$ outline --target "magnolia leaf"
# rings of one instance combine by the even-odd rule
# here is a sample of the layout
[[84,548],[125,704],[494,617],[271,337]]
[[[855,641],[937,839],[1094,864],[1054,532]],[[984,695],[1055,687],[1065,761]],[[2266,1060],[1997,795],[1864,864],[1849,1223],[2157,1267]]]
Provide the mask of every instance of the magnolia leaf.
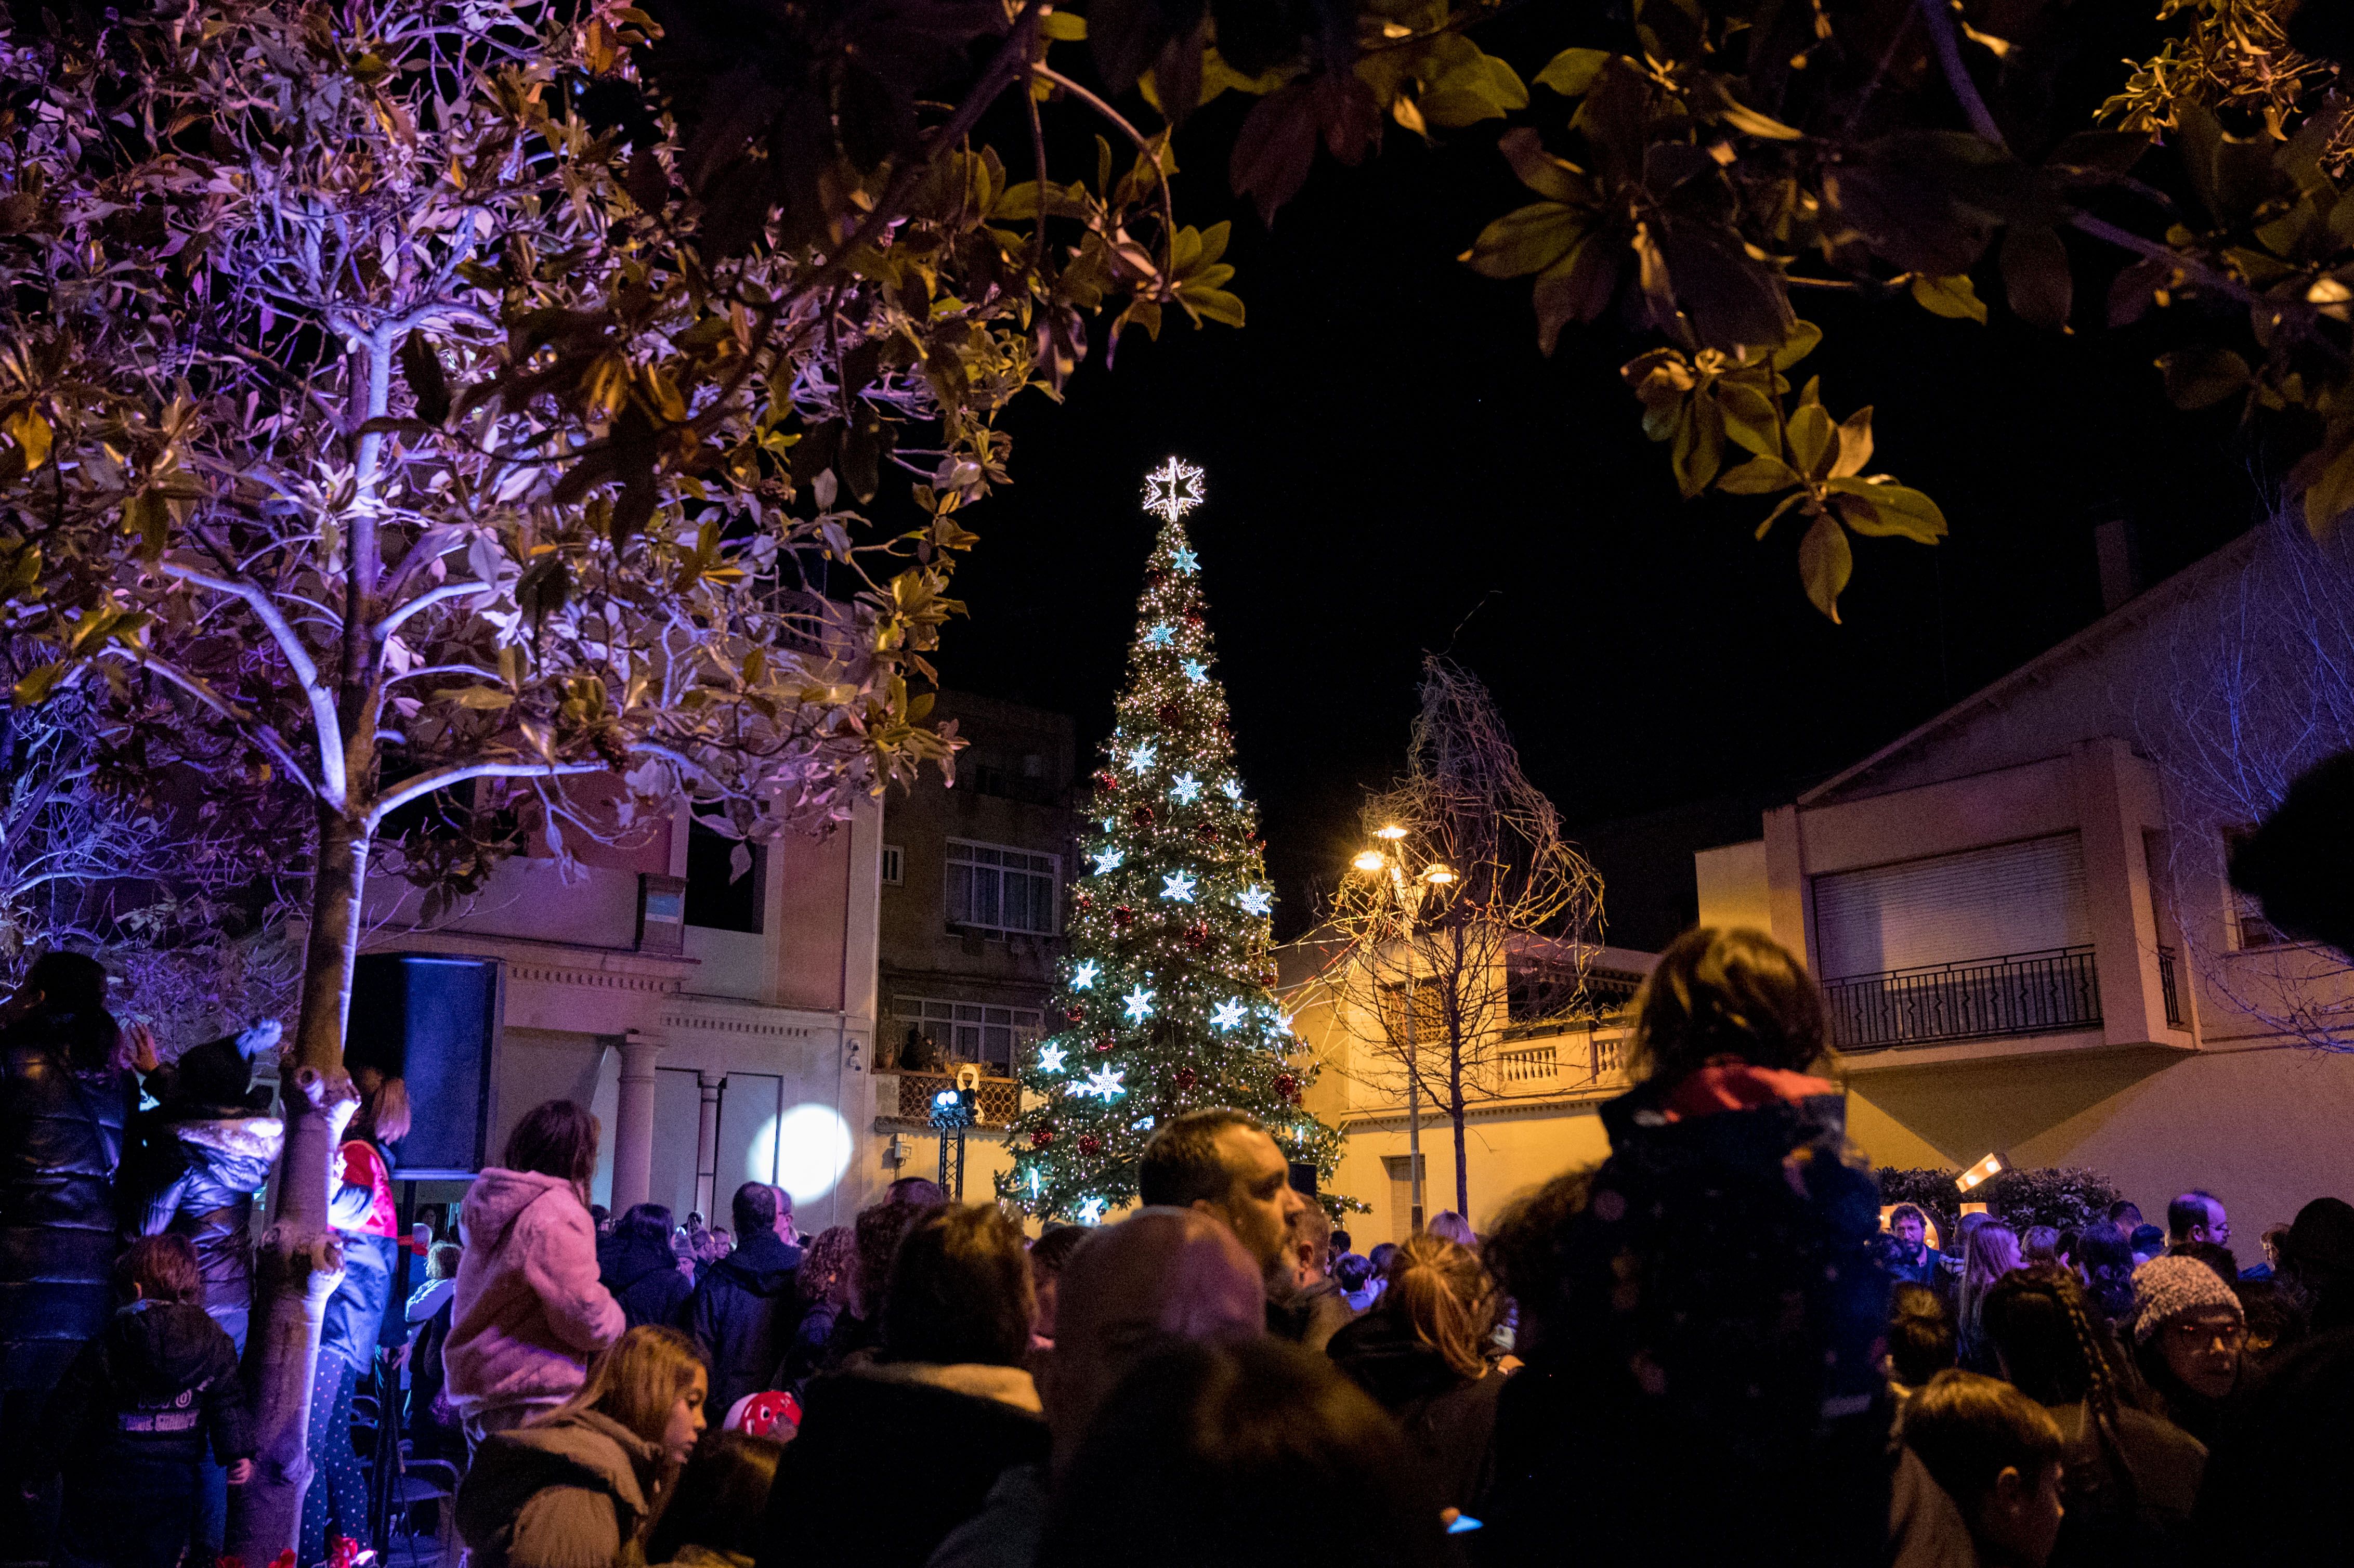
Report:
[[1771,399],[1750,378],[1727,376],[1715,382],[1715,397],[1723,412],[1729,439],[1756,455],[1780,459],[1782,452],[1780,421]]
[[750,872],[753,866],[754,857],[749,846],[738,840],[731,847],[729,858],[730,882],[739,881]]
[[1988,321],[1987,308],[1976,294],[1973,281],[1967,273],[1937,278],[1915,272],[1910,277],[1909,289],[1914,301],[1935,314],[1956,319],[1969,319],[1983,324]]
[[1803,403],[1789,418],[1787,429],[1789,453],[1796,468],[1806,477],[1816,479],[1827,477],[1835,445],[1835,428],[1827,412],[1817,402]]
[[1609,51],[1588,48],[1568,48],[1555,55],[1532,80],[1565,97],[1581,97],[1590,90],[1610,56]]
[[2354,441],[2349,441],[2323,469],[2303,496],[2307,528],[2317,537],[2326,537],[2338,526],[2342,516],[2354,507]]
[[1670,455],[1671,466],[1682,497],[1688,500],[1698,495],[1719,475],[1724,436],[1722,415],[1712,399],[1695,398],[1687,406],[1684,418],[1676,429]]
[[2162,355],[2154,362],[2162,372],[2167,397],[2179,408],[2192,410],[2207,408],[2245,390],[2254,379],[2247,363],[2237,352],[2208,345]]
[[1553,201],[1524,206],[1488,224],[1471,248],[1458,258],[1490,278],[1509,278],[1541,271],[1568,254],[1585,232],[1585,217],[1571,207]]
[[1735,494],[1765,494],[1777,493],[1800,482],[1800,476],[1777,457],[1761,455],[1721,475],[1716,482],[1718,490]]
[[19,707],[35,706],[45,701],[66,671],[67,665],[60,662],[49,662],[35,667],[16,683],[11,694],[11,703]]
[[1838,429],[1839,452],[1829,472],[1831,478],[1842,478],[1859,473],[1869,461],[1874,446],[1872,427],[1872,407],[1868,405],[1855,411]]
[[460,688],[446,688],[438,690],[433,694],[435,701],[450,701],[468,709],[484,711],[502,709],[512,705],[514,700],[514,694],[493,687],[474,685]]
[[1568,255],[1540,273],[1532,288],[1532,300],[1538,321],[1540,352],[1549,355],[1554,351],[1561,329],[1570,322],[1592,322],[1602,314],[1616,293],[1626,250],[1607,234],[1597,232],[1586,234]]
[[1809,492],[1800,490],[1784,499],[1759,524],[1755,532],[1755,538],[1762,542],[1773,525],[1784,514],[1809,498]]
[[1879,482],[1855,478],[1839,478],[1829,482],[1831,501],[1857,533],[1871,536],[1903,536],[1925,545],[1934,545],[1948,532],[1946,521],[1935,502],[1923,493],[1892,482]]
[[1816,324],[1803,319],[1792,323],[1786,338],[1774,350],[1770,357],[1771,366],[1777,371],[1788,369],[1813,350],[1820,342],[1823,334]]
[[2065,249],[2054,228],[2014,225],[2007,230],[1999,253],[1999,264],[2011,310],[2031,324],[2055,331],[2066,329],[2073,301],[2073,281]]
[[1085,16],[1075,13],[1056,10],[1048,12],[1042,19],[1041,26],[1044,37],[1053,41],[1081,41],[1087,37]]
[[1808,599],[1835,624],[1839,624],[1838,599],[1851,577],[1853,563],[1851,548],[1840,522],[1828,513],[1819,515],[1799,544],[1798,557],[1800,575]]
[[51,450],[53,434],[50,425],[35,408],[26,407],[10,415],[0,427],[16,444],[23,455],[24,467],[27,471],[39,469],[47,461]]
[[1538,133],[1531,127],[1517,127],[1499,138],[1499,149],[1511,167],[1516,177],[1533,193],[1550,201],[1570,204],[1591,201],[1592,194],[1584,175],[1575,165],[1546,153]]

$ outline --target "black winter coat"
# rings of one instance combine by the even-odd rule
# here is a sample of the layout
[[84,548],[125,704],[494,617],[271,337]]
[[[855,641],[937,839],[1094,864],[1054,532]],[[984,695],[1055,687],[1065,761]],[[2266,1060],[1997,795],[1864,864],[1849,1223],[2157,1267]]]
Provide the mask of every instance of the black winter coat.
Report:
[[76,1071],[67,1065],[69,1043],[83,1023],[72,1016],[43,1012],[19,1021],[0,1036],[0,1388],[51,1388],[80,1349],[104,1328],[115,1304],[109,1277],[119,1247],[114,1178],[122,1155],[124,1126],[136,1096],[136,1079],[126,1070]]
[[597,1247],[600,1281],[621,1307],[629,1328],[650,1324],[674,1326],[694,1286],[681,1272],[667,1240],[642,1234],[617,1234],[600,1240]]
[[204,1283],[203,1305],[242,1351],[253,1295],[252,1194],[264,1184],[283,1144],[283,1123],[272,1117],[233,1107],[187,1107],[169,1108],[145,1130],[138,1171],[125,1168],[123,1204],[133,1234],[177,1234],[188,1237],[196,1252]]
[[[951,1531],[977,1512],[1003,1468],[1046,1460],[1049,1436],[1028,1375],[1013,1368],[901,1362],[817,1378],[808,1387],[801,1426],[779,1462],[756,1556],[757,1568],[920,1568]],[[891,1456],[915,1456],[912,1485],[907,1466],[888,1462]]]
[[114,1313],[101,1334],[83,1348],[48,1399],[43,1428],[53,1438],[40,1451],[75,1474],[108,1473],[131,1458],[192,1463],[205,1454],[207,1437],[214,1456],[223,1463],[251,1457],[256,1449],[253,1429],[229,1338],[201,1308],[191,1304],[136,1301]]
[[1377,1308],[1341,1328],[1329,1342],[1329,1353],[1335,1365],[1396,1418],[1440,1505],[1456,1507],[1477,1517],[1490,1478],[1498,1398],[1507,1380],[1504,1374],[1491,1371],[1478,1379],[1465,1378],[1421,1340],[1398,1314]]
[[680,1324],[692,1336],[711,1371],[707,1404],[722,1419],[737,1399],[768,1388],[792,1341],[802,1308],[795,1284],[801,1251],[773,1234],[754,1234],[726,1257],[714,1263],[694,1289]]

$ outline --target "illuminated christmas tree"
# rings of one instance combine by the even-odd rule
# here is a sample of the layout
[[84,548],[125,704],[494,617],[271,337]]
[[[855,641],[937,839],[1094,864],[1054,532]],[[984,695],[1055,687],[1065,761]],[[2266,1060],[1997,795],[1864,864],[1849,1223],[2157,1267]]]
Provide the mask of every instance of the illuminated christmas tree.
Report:
[[1236,771],[1224,691],[1214,677],[1198,567],[1182,520],[1203,499],[1202,471],[1172,458],[1148,478],[1144,508],[1163,521],[1146,575],[1127,683],[1080,841],[1084,865],[1069,901],[1068,943],[1050,1017],[1061,1025],[1032,1053],[1019,1072],[1025,1107],[1011,1126],[1013,1170],[999,1178],[1001,1196],[1039,1218],[1093,1223],[1136,1197],[1138,1157],[1159,1122],[1183,1110],[1222,1105],[1264,1120],[1290,1160],[1314,1162],[1328,1180],[1337,1162],[1341,1137],[1299,1108],[1314,1064],[1289,1058],[1297,1044],[1272,995],[1271,901],[1253,808]]

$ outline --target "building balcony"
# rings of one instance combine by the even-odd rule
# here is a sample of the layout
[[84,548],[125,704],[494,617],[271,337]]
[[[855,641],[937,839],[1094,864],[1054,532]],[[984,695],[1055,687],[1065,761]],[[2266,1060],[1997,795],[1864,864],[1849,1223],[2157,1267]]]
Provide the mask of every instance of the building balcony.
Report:
[[[1987,959],[1895,970],[1834,980],[1823,986],[1834,1047],[1849,1054],[1950,1042],[2062,1033],[2098,1028],[2104,1021],[2094,948],[2084,945]],[[2168,1018],[2179,1016],[2169,953],[2161,952],[2161,975],[2166,977]]]
[[[878,1118],[928,1126],[932,1098],[943,1090],[958,1086],[952,1075],[917,1072],[894,1073],[885,1071],[875,1074]],[[1019,1108],[1019,1089],[1014,1080],[984,1075],[980,1079],[976,1126],[1001,1128],[1009,1123]]]

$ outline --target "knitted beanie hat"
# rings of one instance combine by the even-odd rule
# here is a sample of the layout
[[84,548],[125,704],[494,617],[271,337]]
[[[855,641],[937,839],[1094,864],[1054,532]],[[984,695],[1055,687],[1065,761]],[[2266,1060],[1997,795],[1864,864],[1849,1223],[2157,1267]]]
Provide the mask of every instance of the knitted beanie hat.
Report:
[[2189,1255],[2161,1255],[2144,1264],[2133,1276],[2135,1299],[2131,1332],[2136,1345],[2145,1343],[2168,1319],[2186,1312],[2211,1308],[2227,1308],[2235,1319],[2243,1316],[2236,1295],[2211,1266]]

